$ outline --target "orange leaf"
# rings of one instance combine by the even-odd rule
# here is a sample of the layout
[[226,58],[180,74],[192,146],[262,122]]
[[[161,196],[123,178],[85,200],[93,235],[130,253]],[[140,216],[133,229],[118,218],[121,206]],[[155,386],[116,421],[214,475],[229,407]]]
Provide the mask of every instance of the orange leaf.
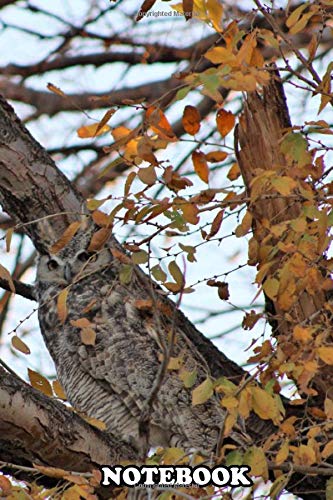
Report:
[[77,129],[77,133],[80,138],[90,138],[98,136],[103,134],[109,131],[110,127],[107,125],[103,125],[101,128],[99,123],[95,123],[90,125],[79,127],[81,128]]
[[50,253],[56,254],[57,253],[69,243],[74,236],[78,230],[81,224],[81,222],[77,221],[75,222],[74,222],[69,225],[61,236],[49,249]]
[[185,106],[185,107],[182,119],[182,124],[184,128],[185,131],[191,135],[194,135],[198,132],[200,128],[200,118],[201,120],[200,114],[196,107],[189,105]]
[[230,112],[223,109],[219,109],[217,113],[216,118],[217,128],[221,135],[224,137],[232,130],[235,124],[235,116]]
[[150,106],[146,112],[146,118],[153,131],[162,139],[167,139],[171,141],[177,140],[170,124],[168,120],[162,110],[154,106]]
[[66,95],[60,88],[56,86],[51,83],[48,83],[47,86],[48,90],[49,90],[54,93],[62,97],[65,97]]
[[207,161],[211,163],[216,163],[224,161],[227,157],[228,155],[226,152],[222,151],[213,151],[206,154],[205,155]]
[[57,310],[59,319],[62,324],[64,323],[66,319],[68,314],[67,303],[67,299],[69,291],[67,287],[66,289],[62,290],[59,295],[57,301]]
[[238,163],[234,163],[231,167],[227,175],[228,179],[232,181],[236,180],[241,174],[240,169]]
[[319,347],[317,350],[317,352],[319,356],[325,363],[329,365],[333,365],[333,347]]
[[195,171],[201,180],[207,183],[208,183],[209,175],[209,170],[206,159],[205,154],[199,151],[194,151],[192,154],[192,159]]

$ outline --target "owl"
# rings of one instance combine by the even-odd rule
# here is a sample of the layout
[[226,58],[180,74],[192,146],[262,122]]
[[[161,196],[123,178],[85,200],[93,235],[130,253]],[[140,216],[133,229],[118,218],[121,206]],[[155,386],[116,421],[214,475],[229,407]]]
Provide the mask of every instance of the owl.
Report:
[[[69,401],[74,407],[89,416],[105,422],[106,430],[135,446],[140,453],[144,448],[144,438],[148,447],[180,447],[187,452],[194,449],[206,454],[216,453],[221,441],[226,413],[215,394],[202,404],[192,405],[192,391],[211,376],[206,362],[180,327],[182,315],[160,289],[138,268],[134,266],[129,280],[120,279],[125,267],[130,268],[129,259],[113,236],[96,251],[89,250],[95,227],[77,233],[66,246],[57,253],[40,255],[37,268],[36,289],[39,302],[39,319],[42,335],[56,366],[57,374]],[[249,439],[240,428],[229,433],[228,439],[240,446],[248,445]],[[65,319],[59,317],[58,298],[63,289],[67,290],[66,308],[67,314]],[[143,436],[141,425],[143,414],[148,411],[149,416],[147,426],[149,431]],[[169,352],[169,364],[162,374],[160,364]],[[88,343],[82,334],[85,327],[93,334]]]

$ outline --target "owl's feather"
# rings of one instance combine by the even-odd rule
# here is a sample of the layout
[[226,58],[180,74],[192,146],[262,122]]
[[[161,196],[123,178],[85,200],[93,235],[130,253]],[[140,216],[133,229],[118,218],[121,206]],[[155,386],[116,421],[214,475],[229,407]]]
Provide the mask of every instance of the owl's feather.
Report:
[[[78,234],[68,246],[51,259],[56,259],[55,269],[48,270],[49,256],[42,256],[38,265],[37,289],[40,302],[39,317],[42,333],[56,366],[59,379],[65,390],[69,401],[77,408],[90,416],[104,421],[108,429],[140,448],[139,421],[158,376],[165,347],[174,333],[172,357],[179,359],[183,369],[197,374],[194,387],[186,389],[177,369],[167,369],[154,401],[150,418],[150,446],[179,446],[186,450],[195,449],[209,453],[215,451],[226,414],[215,394],[203,404],[192,406],[192,390],[210,376],[209,368],[195,347],[177,325],[175,311],[157,286],[152,289],[144,283],[146,278],[141,271],[136,269],[129,284],[120,283],[119,272],[123,264],[113,257],[107,246],[89,261],[82,263],[82,253],[88,245],[88,238]],[[86,345],[81,341],[80,328],[72,322],[82,318],[87,318],[96,334],[95,345]],[[65,323],[61,325],[56,304],[57,296],[65,286],[70,286],[67,301],[68,314]],[[242,445],[248,440],[239,429],[229,434],[233,441]],[[152,301],[152,307],[142,308],[138,307],[143,300]]]

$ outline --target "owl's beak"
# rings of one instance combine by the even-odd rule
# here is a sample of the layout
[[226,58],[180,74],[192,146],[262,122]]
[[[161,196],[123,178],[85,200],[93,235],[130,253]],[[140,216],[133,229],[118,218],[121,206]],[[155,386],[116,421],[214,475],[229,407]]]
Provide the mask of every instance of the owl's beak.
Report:
[[72,278],[72,276],[71,267],[69,263],[66,263],[64,269],[64,276],[67,282],[71,282]]

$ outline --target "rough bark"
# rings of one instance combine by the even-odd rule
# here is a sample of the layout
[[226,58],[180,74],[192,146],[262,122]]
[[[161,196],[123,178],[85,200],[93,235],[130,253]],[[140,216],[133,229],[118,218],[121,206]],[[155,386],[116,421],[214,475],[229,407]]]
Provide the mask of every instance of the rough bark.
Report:
[[48,397],[5,370],[0,365],[0,461],[14,463],[20,465],[30,465],[34,464],[62,468],[79,472],[86,472],[106,463],[117,464],[122,458],[134,459],[136,455],[133,449],[128,445],[90,425],[77,414],[70,410],[63,404]]
[[[249,94],[245,104],[245,108],[238,127],[238,136],[240,148],[237,155],[239,164],[249,197],[251,197],[253,179],[260,173],[267,171],[285,172],[288,162],[279,148],[287,129],[291,127],[287,105],[279,75],[275,74],[261,96],[256,93]],[[300,292],[295,303],[288,311],[288,320],[286,315],[286,311],[281,308],[278,301],[273,302],[266,297],[267,308],[272,314],[274,333],[282,344],[288,342],[295,343],[292,335],[292,324],[302,324],[314,316],[317,324],[322,320],[324,331],[328,327],[324,325],[328,318],[323,314],[318,320],[318,313],[324,312],[324,307],[327,300],[324,290],[318,290],[315,295],[305,291]],[[283,196],[273,197],[249,203],[249,209],[253,215],[254,222],[253,226],[254,236],[260,247],[263,243],[269,233],[265,228],[265,219],[274,224],[295,219],[300,215],[303,205],[301,201],[297,199]],[[318,394],[318,400],[323,402],[326,396],[332,393],[333,381],[333,371],[331,365],[323,365],[312,380],[313,386]],[[279,252],[274,258],[275,262],[269,271],[271,276],[278,267],[283,254]],[[324,257],[316,263],[319,269],[324,261]],[[270,244],[277,244],[278,238]]]

